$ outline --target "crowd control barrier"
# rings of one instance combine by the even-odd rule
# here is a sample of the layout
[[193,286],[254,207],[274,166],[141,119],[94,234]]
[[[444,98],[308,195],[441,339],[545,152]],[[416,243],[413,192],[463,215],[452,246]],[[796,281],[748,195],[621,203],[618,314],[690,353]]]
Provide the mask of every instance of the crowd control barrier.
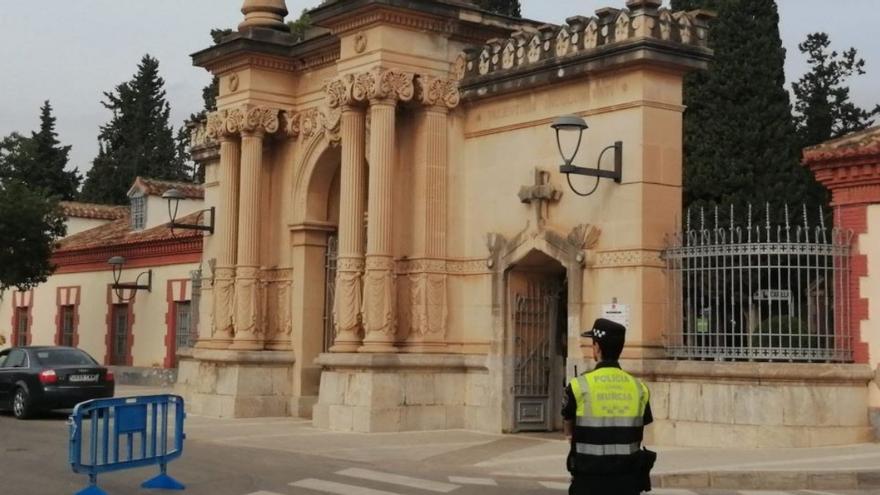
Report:
[[108,495],[97,484],[97,475],[102,473],[155,465],[160,466],[160,474],[142,484],[142,488],[182,490],[186,487],[166,474],[167,464],[182,455],[185,436],[183,430],[185,415],[183,398],[173,395],[150,396],[91,400],[76,405],[69,419],[70,438],[69,449],[69,459],[74,472],[89,475],[89,486],[75,495]]

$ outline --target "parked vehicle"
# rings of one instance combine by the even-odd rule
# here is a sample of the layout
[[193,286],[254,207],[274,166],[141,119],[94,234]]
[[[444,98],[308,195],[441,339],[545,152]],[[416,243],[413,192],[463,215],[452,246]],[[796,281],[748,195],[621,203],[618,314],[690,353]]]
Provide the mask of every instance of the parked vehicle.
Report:
[[15,347],[0,351],[0,410],[11,410],[17,419],[25,419],[41,411],[72,408],[79,403],[90,399],[112,397],[114,393],[115,383],[112,371],[101,365],[85,352],[76,348],[54,346]]

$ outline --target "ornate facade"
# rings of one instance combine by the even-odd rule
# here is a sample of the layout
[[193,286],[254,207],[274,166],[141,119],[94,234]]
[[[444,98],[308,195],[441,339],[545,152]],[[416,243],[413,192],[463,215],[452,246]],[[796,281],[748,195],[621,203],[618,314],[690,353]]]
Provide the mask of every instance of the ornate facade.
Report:
[[[658,0],[629,0],[625,9],[602,9],[593,17],[574,17],[561,27],[495,16],[461,1],[328,1],[310,14],[318,28],[299,43],[284,30],[284,1],[245,2],[240,30],[193,59],[220,79],[219,107],[194,134],[195,156],[206,165],[206,200],[218,208],[216,235],[206,238],[200,343],[181,368],[178,386],[195,412],[225,416],[294,415],[313,417],[317,425],[339,430],[380,431],[465,427],[495,431],[553,428],[559,397],[555,385],[584,362],[577,333],[614,299],[630,308],[630,359],[652,359],[662,350],[662,237],[680,221],[682,76],[705,66],[712,54],[706,47],[706,15],[662,10]],[[598,150],[619,139],[625,143],[623,182],[603,181],[589,199],[567,194],[550,122],[559,114],[580,114],[591,121],[579,161],[593,163]]]

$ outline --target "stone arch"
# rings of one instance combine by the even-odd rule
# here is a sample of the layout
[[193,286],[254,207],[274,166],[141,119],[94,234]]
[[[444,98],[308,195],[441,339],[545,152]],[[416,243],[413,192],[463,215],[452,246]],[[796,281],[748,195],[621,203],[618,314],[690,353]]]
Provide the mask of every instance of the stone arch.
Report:
[[575,365],[582,365],[579,334],[583,328],[582,313],[584,301],[584,266],[588,250],[595,246],[599,233],[595,227],[582,225],[575,228],[566,237],[551,229],[525,230],[509,240],[495,233],[488,236],[487,242],[491,255],[488,261],[493,271],[492,289],[494,338],[490,355],[490,374],[495,386],[494,390],[503,391],[495,399],[500,406],[500,423],[503,431],[512,431],[514,427],[514,400],[510,391],[514,383],[512,350],[514,343],[514,337],[509,316],[510,305],[508,287],[510,274],[517,266],[537,255],[555,261],[564,271],[567,282],[566,304],[567,310],[566,340],[569,351],[565,366],[566,375],[571,376]]
[[300,225],[308,223],[329,223],[333,221],[329,215],[331,208],[328,201],[335,180],[338,184],[338,176],[341,160],[341,148],[323,134],[306,143],[302,161],[302,166],[298,168],[295,174],[293,188],[293,209],[292,216],[294,225]]

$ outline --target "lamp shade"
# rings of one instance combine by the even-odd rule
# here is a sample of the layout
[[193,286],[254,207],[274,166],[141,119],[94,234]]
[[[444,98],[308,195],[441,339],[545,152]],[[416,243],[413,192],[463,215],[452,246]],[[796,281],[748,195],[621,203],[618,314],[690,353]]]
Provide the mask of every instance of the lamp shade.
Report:
[[170,189],[162,194],[162,198],[168,200],[181,200],[186,198],[184,194],[180,191],[176,189]]
[[108,261],[108,264],[115,266],[121,266],[125,264],[126,260],[124,257],[120,256],[113,256],[115,257],[111,257]]
[[588,129],[588,126],[586,122],[582,117],[575,115],[567,115],[558,117],[554,120],[551,126],[554,129],[558,131],[582,131]]

